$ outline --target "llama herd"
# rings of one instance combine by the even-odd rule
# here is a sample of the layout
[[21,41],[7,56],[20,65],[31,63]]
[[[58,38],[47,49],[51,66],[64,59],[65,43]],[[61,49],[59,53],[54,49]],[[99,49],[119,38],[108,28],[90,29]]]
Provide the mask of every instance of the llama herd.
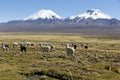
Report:
[[[27,52],[27,47],[32,46],[34,46],[34,43],[30,42],[26,42],[23,44],[24,43],[13,42],[12,44],[13,48],[19,47],[21,52]],[[69,43],[66,43],[66,48],[65,49],[68,56],[69,57],[73,58],[74,56],[75,51],[77,48],[77,44],[72,44],[72,47],[70,47]],[[55,45],[51,43],[50,45],[44,45],[41,43],[38,44],[44,54],[46,51],[48,53],[54,50],[55,49]],[[7,52],[8,51],[9,53],[10,48],[8,44],[6,43],[2,43],[2,46],[3,52]],[[84,45],[82,44],[80,45],[86,49],[88,49],[88,45]]]

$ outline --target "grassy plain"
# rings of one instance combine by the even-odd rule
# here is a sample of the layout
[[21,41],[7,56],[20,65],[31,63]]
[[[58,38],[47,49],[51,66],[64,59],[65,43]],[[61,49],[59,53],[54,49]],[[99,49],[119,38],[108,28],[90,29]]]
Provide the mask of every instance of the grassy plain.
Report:
[[[9,44],[10,46],[10,51],[8,52],[3,52],[1,48],[0,49],[0,80],[120,80],[120,38],[112,38],[106,37],[108,38],[102,37],[84,37],[74,34],[55,34],[50,33],[38,34],[15,34],[17,33],[11,34],[6,33],[8,34],[1,33],[0,36],[0,43],[5,42]],[[73,59],[68,58],[66,53],[65,48],[66,43],[70,43],[70,45],[75,42],[78,46],[75,52],[75,58]],[[18,42],[22,43],[27,42],[33,42],[35,45],[31,47],[27,47],[27,52],[25,53],[20,52],[20,51],[19,47],[15,48],[12,47],[12,42]],[[50,45],[48,44],[52,43],[55,45],[55,49],[52,52],[43,54],[38,44],[40,43],[41,42],[46,45]],[[81,44],[88,44],[89,48],[87,50],[82,47]]]

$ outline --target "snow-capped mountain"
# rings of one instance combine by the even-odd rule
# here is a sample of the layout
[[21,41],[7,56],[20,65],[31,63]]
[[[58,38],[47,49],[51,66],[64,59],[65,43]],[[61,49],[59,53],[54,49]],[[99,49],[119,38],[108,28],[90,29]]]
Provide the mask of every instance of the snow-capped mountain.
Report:
[[120,21],[108,15],[97,9],[92,9],[88,10],[85,12],[79,15],[73,16],[71,16],[65,19],[64,21],[68,23],[78,23],[84,25],[92,25],[107,26],[115,26],[120,24]]
[[74,16],[70,16],[69,19],[76,19],[74,18],[86,19],[90,18],[95,19],[110,19],[114,18],[110,16],[97,9],[92,9],[88,10],[85,12],[79,15]]
[[31,15],[24,19],[26,21],[27,20],[31,20],[44,19],[62,19],[59,15],[54,12],[50,10],[47,10],[43,9]]
[[75,31],[77,30],[78,31],[84,28],[85,29],[94,29],[98,28],[97,29],[101,28],[105,29],[118,28],[120,29],[120,20],[114,18],[106,14],[99,10],[95,9],[90,9],[92,10],[87,10],[87,11],[79,15],[74,16],[70,16],[70,17],[64,19],[58,15],[54,12],[50,10],[41,10],[31,15],[24,19],[20,20],[13,20],[5,23],[1,23],[0,26],[0,31],[29,31],[54,31],[59,30],[57,31],[61,30],[66,31],[66,30]]

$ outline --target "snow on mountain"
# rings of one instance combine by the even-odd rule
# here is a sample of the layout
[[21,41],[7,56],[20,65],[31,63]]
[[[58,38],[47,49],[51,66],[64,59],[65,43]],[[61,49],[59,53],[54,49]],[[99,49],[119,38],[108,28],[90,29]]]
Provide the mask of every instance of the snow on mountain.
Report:
[[90,9],[92,10],[87,10],[87,11],[79,15],[75,16],[70,16],[69,19],[76,19],[74,18],[86,19],[90,18],[95,19],[112,19],[112,17],[106,14],[99,10],[95,9]]
[[48,10],[43,9],[31,15],[24,19],[26,22],[26,20],[30,20],[43,19],[62,19],[60,16],[53,12],[54,11]]

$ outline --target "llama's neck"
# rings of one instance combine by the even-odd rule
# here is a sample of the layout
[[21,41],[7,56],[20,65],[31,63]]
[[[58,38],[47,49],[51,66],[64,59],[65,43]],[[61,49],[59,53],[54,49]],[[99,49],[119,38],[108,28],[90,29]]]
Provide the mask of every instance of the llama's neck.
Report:
[[67,43],[66,48],[69,48],[69,44],[68,45]]
[[6,48],[4,44],[2,44],[2,48]]
[[44,47],[42,46],[44,45],[40,44],[41,47]]

